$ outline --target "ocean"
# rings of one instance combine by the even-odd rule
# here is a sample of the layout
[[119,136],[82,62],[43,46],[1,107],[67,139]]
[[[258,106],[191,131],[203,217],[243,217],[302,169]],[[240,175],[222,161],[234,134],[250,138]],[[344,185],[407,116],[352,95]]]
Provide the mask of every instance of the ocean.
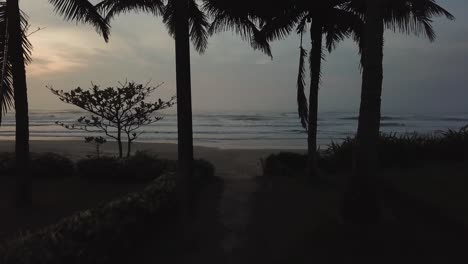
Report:
[[[307,133],[301,126],[296,112],[247,113],[231,112],[212,113],[195,113],[193,118],[194,140],[195,145],[223,148],[230,148],[295,149],[307,149]],[[385,113],[382,117],[382,132],[403,134],[416,132],[424,134],[436,134],[449,129],[459,129],[468,124],[468,113],[420,114],[399,114]],[[87,113],[79,111],[30,111],[30,134],[32,140],[82,140],[86,135],[100,135],[77,130],[68,130],[54,123],[58,121],[70,124],[79,117]],[[323,112],[319,114],[318,135],[318,143],[323,150],[331,141],[339,142],[347,137],[354,136],[357,128],[357,114],[349,112]],[[140,128],[143,133],[136,142],[158,142],[175,143],[177,139],[176,114],[162,114],[163,119],[153,124]],[[4,119],[0,131],[0,140],[14,140],[14,115],[8,114]]]

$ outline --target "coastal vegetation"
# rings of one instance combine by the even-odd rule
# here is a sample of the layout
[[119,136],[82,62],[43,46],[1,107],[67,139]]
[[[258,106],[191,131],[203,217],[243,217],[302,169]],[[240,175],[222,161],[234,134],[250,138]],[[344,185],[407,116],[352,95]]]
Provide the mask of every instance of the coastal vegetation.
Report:
[[[60,182],[69,179],[94,185],[105,184],[112,191],[116,184],[127,186],[138,184],[140,190],[98,205],[101,199],[94,199],[89,209],[80,210],[56,223],[29,233],[21,233],[12,239],[0,244],[0,263],[117,263],[125,257],[133,261],[132,254],[152,233],[164,245],[166,239],[175,239],[171,232],[175,230],[180,233],[176,244],[192,244],[195,231],[202,233],[194,227],[191,209],[211,217],[223,217],[227,223],[247,221],[245,215],[231,215],[222,209],[238,203],[243,211],[254,211],[255,218],[242,238],[261,246],[262,254],[278,254],[268,239],[256,241],[256,231],[266,227],[273,229],[268,236],[286,244],[292,231],[296,243],[284,246],[293,252],[306,248],[346,256],[359,252],[362,261],[380,238],[393,249],[403,244],[408,249],[412,244],[405,241],[406,235],[428,248],[433,248],[428,238],[464,245],[466,240],[455,242],[459,235],[466,239],[466,219],[462,216],[453,217],[452,203],[427,202],[417,195],[415,186],[427,182],[421,177],[435,172],[421,171],[408,180],[401,177],[407,171],[447,164],[466,167],[468,160],[468,126],[434,135],[381,133],[381,102],[384,76],[383,63],[385,30],[426,37],[432,42],[436,36],[432,25],[434,16],[454,20],[453,15],[432,0],[332,0],[315,3],[304,0],[292,0],[274,4],[270,1],[180,0],[104,0],[95,5],[88,1],[66,0],[49,0],[56,12],[67,20],[91,24],[106,42],[109,38],[110,23],[116,16],[132,11],[142,11],[162,18],[170,36],[175,37],[175,54],[177,101],[177,161],[160,157],[146,151],[137,151],[132,155],[132,144],[141,133],[137,129],[163,119],[155,113],[175,105],[175,96],[166,101],[145,102],[158,87],[126,82],[118,87],[101,88],[93,84],[89,90],[78,88],[68,91],[49,89],[63,102],[76,106],[90,113],[71,123],[57,121],[63,128],[104,134],[117,142],[117,157],[101,149],[106,140],[102,137],[86,137],[86,141],[95,147],[96,155],[72,159],[55,153],[30,153],[28,103],[25,65],[31,61],[31,44],[27,38],[28,18],[19,8],[18,0],[0,0],[0,119],[6,111],[15,108],[15,147],[13,153],[0,153],[0,181],[16,178],[16,209],[33,206],[32,182]],[[259,180],[241,178],[250,175],[235,162],[243,153],[211,150],[210,160],[194,159],[192,109],[190,41],[201,55],[206,51],[209,36],[224,31],[233,31],[253,47],[273,58],[271,43],[297,33],[300,39],[299,71],[296,85],[299,120],[307,132],[307,153],[279,152],[270,155],[261,161],[264,177]],[[325,49],[331,53],[346,38],[353,38],[359,51],[362,82],[358,126],[355,136],[330,144],[325,150],[317,150],[319,91]],[[220,185],[212,160],[219,161],[222,155],[227,156],[224,171],[220,174],[231,182],[222,199],[205,190],[209,184]],[[291,224],[295,215],[291,208],[306,215],[299,224]],[[311,47],[308,52],[303,44],[303,36],[310,33]],[[449,177],[437,175],[431,184],[449,181]],[[245,195],[250,188],[256,189],[256,196],[251,199]],[[199,201],[217,204],[206,211]],[[75,199],[84,201],[87,194],[84,188]],[[309,98],[306,97],[306,78],[310,78]],[[238,241],[224,232],[227,241]],[[456,185],[463,186],[463,179],[457,178]],[[306,244],[310,239],[320,240],[315,244]],[[305,74],[308,55],[309,77]],[[126,156],[123,147],[125,140],[128,146]],[[179,255],[186,253],[181,245]],[[241,223],[242,233],[247,228]],[[391,222],[390,232],[385,228]]]
[[[458,130],[448,130],[439,134],[433,135],[423,135],[415,133],[399,135],[394,133],[390,134],[380,134],[378,142],[377,168],[381,171],[385,169],[400,168],[400,169],[421,167],[428,163],[463,162],[468,161],[468,125]],[[317,152],[319,169],[327,175],[336,173],[351,172],[353,168],[355,146],[357,142],[355,138],[347,138],[341,142],[333,142],[326,148]],[[263,162],[263,174],[266,176],[281,177],[306,177],[307,155],[299,153],[282,152],[277,154],[273,154],[267,157]]]
[[88,112],[90,116],[82,116],[74,123],[70,124],[57,121],[58,124],[68,129],[74,130],[74,129],[97,133],[102,133],[118,142],[119,158],[123,158],[123,139],[125,136],[127,143],[127,159],[131,154],[131,145],[143,132],[138,131],[142,126],[149,125],[161,120],[164,117],[155,115],[157,111],[163,110],[172,107],[175,103],[175,95],[167,101],[159,99],[154,102],[145,102],[148,98],[161,84],[154,87],[133,82],[121,83],[119,87],[109,87],[102,89],[97,85],[93,85],[89,90],[85,90],[79,87],[68,92],[62,90],[58,90],[48,87],[52,93],[58,96],[60,100],[66,103],[74,105]]
[[[27,92],[26,71],[25,66],[30,61],[30,57],[32,46],[28,40],[26,32],[28,25],[26,16],[21,11],[19,7],[19,0],[7,0],[0,2],[1,6],[0,11],[0,25],[1,31],[0,42],[2,49],[1,56],[2,68],[0,84],[0,103],[1,115],[3,115],[7,109],[14,107],[15,111],[15,121],[16,127],[15,134],[15,161],[17,164],[17,187],[16,203],[18,207],[28,207],[32,205],[31,188],[31,170],[30,166],[28,98]],[[108,24],[98,12],[94,5],[87,1],[49,0],[49,2],[54,8],[55,12],[62,16],[67,20],[86,23],[94,26],[97,32],[102,35],[105,41],[108,41],[110,28]]]

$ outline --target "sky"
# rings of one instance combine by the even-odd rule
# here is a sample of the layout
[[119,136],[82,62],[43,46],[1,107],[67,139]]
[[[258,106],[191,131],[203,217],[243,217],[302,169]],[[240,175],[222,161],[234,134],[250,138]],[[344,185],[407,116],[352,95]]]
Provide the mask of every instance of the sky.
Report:
[[[20,6],[29,16],[32,31],[39,27],[43,29],[31,35],[30,40],[34,46],[33,61],[27,68],[30,109],[36,110],[52,110],[73,108],[58,100],[45,86],[51,86],[56,89],[70,90],[77,87],[88,88],[93,83],[106,87],[115,85],[126,80],[155,85],[164,83],[155,93],[154,98],[167,99],[176,92],[174,40],[168,35],[161,18],[139,13],[124,14],[113,20],[110,40],[107,44],[89,25],[67,22],[53,12],[53,7],[45,0],[20,0]],[[383,112],[423,113],[428,112],[468,112],[468,9],[468,2],[464,0],[441,0],[437,2],[456,16],[455,22],[436,18],[433,23],[439,38],[431,44],[427,39],[387,32],[385,36],[384,65],[384,83],[382,101]],[[231,31],[211,36],[206,54],[200,55],[191,48],[193,112],[215,112],[244,111],[251,112],[296,111],[296,84],[299,56],[299,37],[295,34],[284,40],[272,43],[273,59],[253,49]],[[361,79],[356,45],[350,39],[341,43],[324,61],[319,103],[320,111],[359,111]],[[305,41],[306,48],[310,48],[310,41]]]

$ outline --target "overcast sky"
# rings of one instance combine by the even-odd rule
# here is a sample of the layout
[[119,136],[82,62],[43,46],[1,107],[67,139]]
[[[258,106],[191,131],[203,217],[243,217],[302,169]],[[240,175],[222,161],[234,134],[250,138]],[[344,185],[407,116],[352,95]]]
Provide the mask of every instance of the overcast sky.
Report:
[[[30,17],[31,31],[40,26],[45,28],[29,37],[34,46],[33,62],[27,69],[30,108],[35,109],[61,109],[70,107],[62,103],[46,89],[46,84],[58,89],[69,90],[80,86],[84,88],[89,87],[91,82],[105,86],[114,85],[126,79],[143,83],[152,80],[152,84],[164,83],[157,96],[166,98],[175,93],[175,73],[174,42],[162,24],[161,19],[142,14],[121,15],[112,22],[112,35],[108,44],[90,26],[66,22],[56,15],[47,0],[20,0],[21,7]],[[445,7],[456,16],[455,22],[436,19],[434,25],[439,36],[433,44],[426,39],[386,32],[385,41],[383,109],[387,112],[468,112],[468,2],[464,0],[441,0],[437,2]],[[285,40],[273,43],[273,60],[260,52],[252,50],[249,45],[231,32],[227,32],[211,37],[207,52],[200,57],[192,48],[192,73],[193,107],[195,111],[296,111],[296,81],[299,59],[298,38],[295,34]],[[361,79],[358,65],[359,59],[356,46],[352,41],[344,41],[332,54],[328,54],[323,67],[323,78],[320,93],[320,111],[358,111]]]

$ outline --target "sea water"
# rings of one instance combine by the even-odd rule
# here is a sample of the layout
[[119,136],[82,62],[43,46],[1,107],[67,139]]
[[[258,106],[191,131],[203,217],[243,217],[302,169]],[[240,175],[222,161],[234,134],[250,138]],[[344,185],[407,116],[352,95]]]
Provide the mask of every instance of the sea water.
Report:
[[[301,125],[296,112],[263,112],[259,113],[231,112],[205,112],[193,114],[194,145],[227,148],[302,149],[307,148],[307,132]],[[468,124],[468,113],[419,114],[405,113],[384,113],[381,122],[381,132],[404,134],[416,132],[423,134],[436,134],[449,129],[459,129]],[[63,128],[56,124],[57,121],[72,125],[76,119],[86,114],[86,112],[72,110],[56,111],[36,110],[30,112],[30,135],[32,140],[82,140],[86,136],[101,134]],[[332,142],[339,142],[348,137],[354,136],[357,129],[357,113],[344,112],[321,112],[319,116],[317,141],[322,149]],[[150,125],[144,126],[138,130],[144,133],[138,138],[137,142],[158,142],[175,143],[177,139],[177,128],[176,115],[172,113],[161,113],[163,119]],[[0,140],[14,140],[14,117],[11,113],[4,118],[0,131]]]

